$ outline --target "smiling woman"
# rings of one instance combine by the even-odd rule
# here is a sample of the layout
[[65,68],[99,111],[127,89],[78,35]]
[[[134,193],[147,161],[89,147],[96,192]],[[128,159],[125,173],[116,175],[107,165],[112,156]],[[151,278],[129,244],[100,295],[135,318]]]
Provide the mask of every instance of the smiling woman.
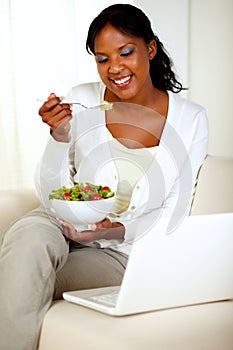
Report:
[[[4,282],[0,289],[0,315],[4,321],[0,337],[0,348],[35,350],[44,317],[53,299],[60,299],[64,291],[120,285],[122,280],[133,244],[162,221],[166,223],[167,232],[171,233],[189,212],[195,188],[196,178],[207,152],[208,132],[206,113],[203,107],[185,99],[177,94],[183,89],[173,70],[172,62],[159,39],[153,32],[149,19],[140,8],[127,4],[114,4],[101,11],[93,20],[89,28],[86,46],[94,54],[100,81],[83,83],[74,86],[67,97],[82,104],[73,106],[52,91],[39,109],[38,120],[47,127],[48,141],[36,171],[35,185],[42,204],[13,224],[5,233],[0,253],[0,280]],[[85,224],[92,224],[84,227],[71,216],[64,217],[64,206],[60,214],[49,198],[52,190],[66,187],[66,201],[54,199],[58,205],[65,205],[70,213],[75,202],[75,218],[82,211],[77,202],[67,200],[67,189],[84,182],[89,186],[83,188],[88,192],[95,185],[103,184],[114,192],[114,196],[107,199],[89,201],[96,203],[93,211],[104,213],[104,217],[96,218],[97,222],[92,222],[92,210],[85,219]],[[59,56],[64,44],[57,47],[53,45],[55,53]],[[18,293],[18,279],[24,287],[22,293]],[[98,208],[112,200],[111,207]],[[95,106],[100,104],[99,108],[85,108],[81,106]],[[48,37],[48,43],[53,44],[53,38]],[[100,101],[108,101],[107,106]],[[86,202],[81,200],[87,210]]]

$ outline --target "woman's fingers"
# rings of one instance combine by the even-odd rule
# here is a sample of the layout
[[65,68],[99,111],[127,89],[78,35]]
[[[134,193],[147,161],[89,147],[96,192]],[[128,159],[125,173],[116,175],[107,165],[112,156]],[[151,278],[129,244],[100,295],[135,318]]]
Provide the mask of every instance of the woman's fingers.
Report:
[[39,110],[39,114],[41,117],[43,122],[47,124],[50,127],[52,136],[58,141],[68,142],[69,138],[68,136],[70,129],[70,121],[72,117],[72,112],[70,104],[61,103],[62,98],[58,97],[53,93],[51,93],[47,101],[43,103]]
[[65,119],[67,120],[67,119],[72,117],[72,112],[71,107],[69,104],[65,104],[57,103],[54,98],[53,100],[48,101],[43,104],[39,111],[39,115],[41,116],[43,122],[54,128],[58,127],[60,122]]
[[72,224],[61,219],[58,219],[61,224],[63,231],[63,233],[68,240],[72,240],[76,241],[79,235],[79,234],[76,230],[74,226]]
[[39,111],[39,115],[42,116],[43,116],[43,114],[47,113],[51,110],[57,105],[61,103],[61,99],[54,94],[50,94],[47,101],[46,100],[40,108]]
[[107,218],[106,217],[103,221],[99,222],[96,223],[91,225],[92,230],[101,229],[107,228],[111,228],[112,226],[112,222]]
[[47,124],[51,127],[53,128],[60,127],[62,122],[66,121],[67,123],[72,117],[72,112],[69,106],[64,106],[58,105],[60,106],[53,107],[55,108],[51,111],[42,115],[42,121]]

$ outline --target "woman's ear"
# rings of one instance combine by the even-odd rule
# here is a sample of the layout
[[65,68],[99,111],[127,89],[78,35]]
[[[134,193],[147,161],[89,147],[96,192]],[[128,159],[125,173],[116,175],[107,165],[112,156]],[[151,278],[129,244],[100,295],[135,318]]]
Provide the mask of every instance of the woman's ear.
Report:
[[156,54],[157,52],[157,45],[155,40],[153,40],[155,39],[151,40],[149,44],[147,45],[148,49],[149,60],[152,60]]

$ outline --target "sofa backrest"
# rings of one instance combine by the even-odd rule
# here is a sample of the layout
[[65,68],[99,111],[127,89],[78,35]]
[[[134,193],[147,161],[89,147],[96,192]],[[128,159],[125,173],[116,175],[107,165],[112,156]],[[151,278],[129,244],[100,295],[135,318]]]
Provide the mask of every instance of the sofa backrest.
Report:
[[205,214],[227,212],[233,212],[233,158],[227,158],[208,155],[201,168],[199,174],[198,178],[198,182],[196,192],[192,206],[191,215]]
[[16,220],[24,215],[31,210],[39,206],[40,202],[33,189],[26,189],[22,190],[18,189],[14,190],[1,190],[0,193],[0,243],[1,241],[1,236],[7,227]]

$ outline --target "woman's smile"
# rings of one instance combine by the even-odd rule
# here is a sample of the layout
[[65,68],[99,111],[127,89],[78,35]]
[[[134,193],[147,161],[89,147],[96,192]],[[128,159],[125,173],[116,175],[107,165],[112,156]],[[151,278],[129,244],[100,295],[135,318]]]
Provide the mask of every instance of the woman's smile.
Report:
[[120,89],[121,89],[125,88],[129,86],[133,78],[133,74],[130,75],[117,78],[109,78],[109,80],[113,83]]

